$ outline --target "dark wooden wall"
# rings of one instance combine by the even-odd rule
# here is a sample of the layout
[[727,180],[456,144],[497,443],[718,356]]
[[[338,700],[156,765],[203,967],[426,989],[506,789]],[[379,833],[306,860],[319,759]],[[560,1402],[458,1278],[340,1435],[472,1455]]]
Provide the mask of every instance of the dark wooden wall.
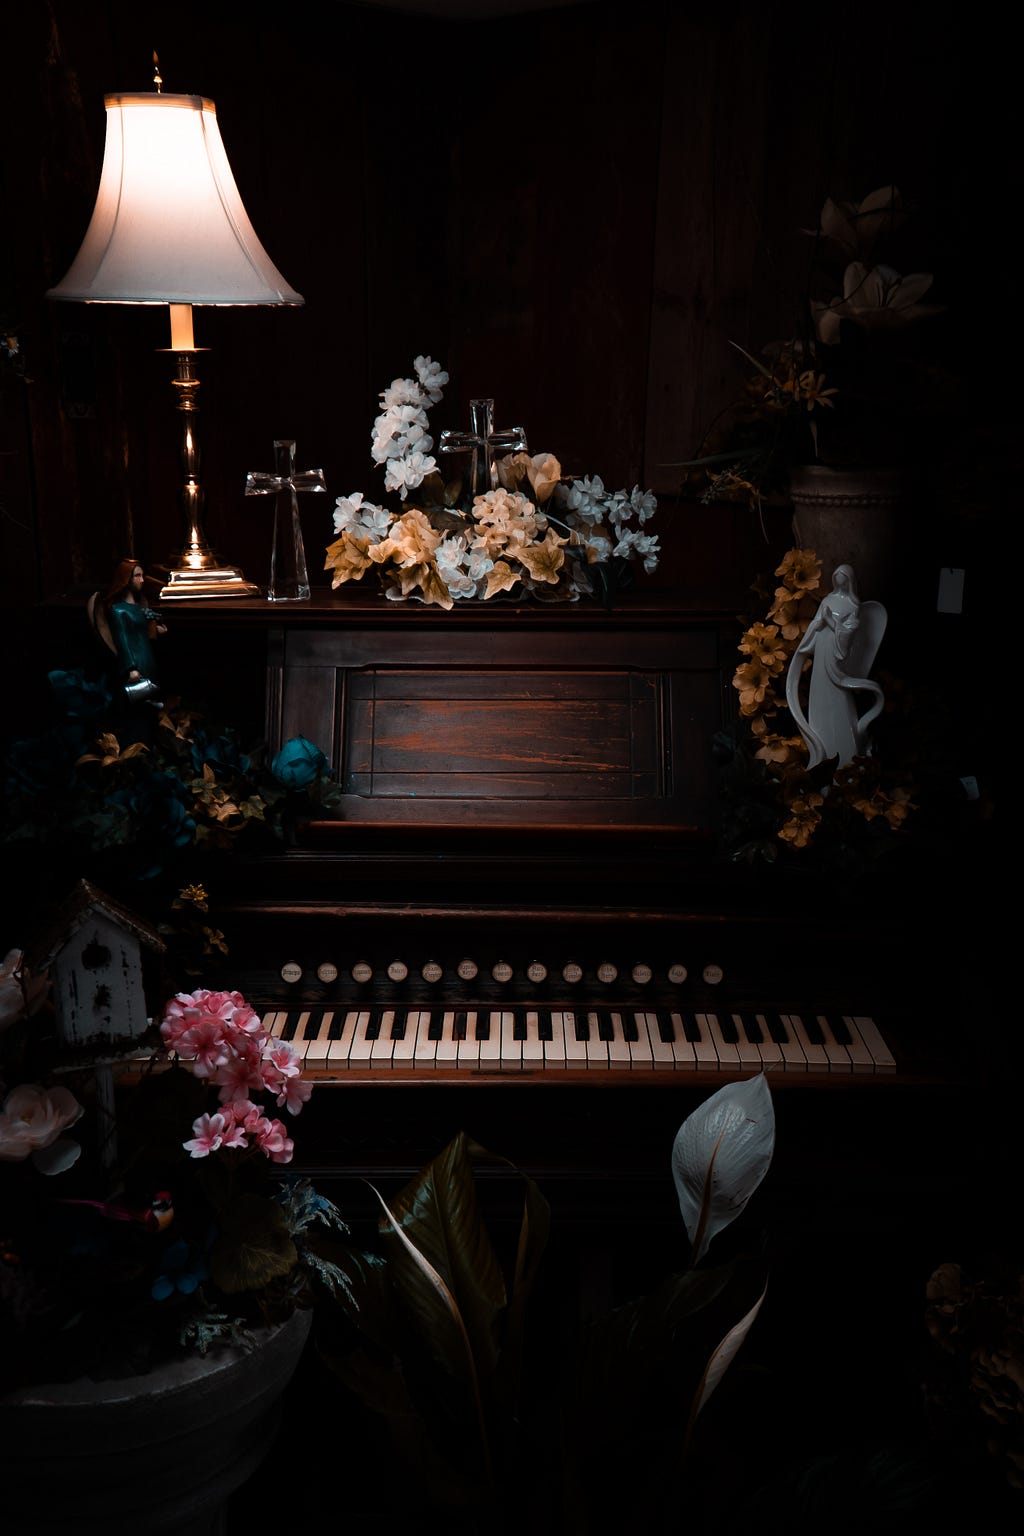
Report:
[[[205,348],[199,406],[209,533],[220,554],[265,581],[267,509],[242,497],[246,470],[270,468],[273,438],[294,435],[301,467],[323,465],[331,495],[303,511],[311,568],[318,569],[336,494],[383,489],[367,450],[378,392],[425,351],[446,364],[452,381],[431,427],[464,425],[471,395],[494,395],[500,424],[524,424],[533,449],[555,451],[567,471],[676,492],[677,469],[739,382],[730,339],[752,348],[791,329],[806,243],[825,194],[855,198],[891,179],[920,207],[935,296],[950,304],[935,345],[962,353],[979,381],[1006,355],[1004,314],[1014,286],[1002,258],[1012,111],[1000,50],[986,24],[995,7],[889,5],[877,26],[845,7],[605,0],[535,10],[482,4],[478,18],[299,0],[268,13],[220,0],[20,0],[5,13],[0,326],[17,329],[27,376],[0,376],[0,597],[13,608],[103,579],[127,549],[150,565],[174,557],[180,543],[177,424],[171,401],[167,316],[161,309],[55,304],[43,296],[68,268],[88,223],[103,155],[104,92],[151,89],[151,51],[158,49],[166,89],[212,96],[236,179],[258,234],[283,274],[307,299],[302,310],[196,310],[196,342]],[[1009,421],[1005,392],[993,387],[971,407]],[[959,561],[955,529],[941,557]]]

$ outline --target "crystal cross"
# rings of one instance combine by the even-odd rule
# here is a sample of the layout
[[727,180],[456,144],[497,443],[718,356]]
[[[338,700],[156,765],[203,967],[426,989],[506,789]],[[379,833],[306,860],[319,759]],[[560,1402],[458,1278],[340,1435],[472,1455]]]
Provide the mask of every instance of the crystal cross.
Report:
[[474,497],[492,490],[498,483],[494,460],[496,451],[528,451],[525,431],[520,426],[496,431],[493,425],[494,399],[483,399],[470,401],[471,428],[469,432],[442,431],[438,451],[447,452],[471,450],[469,484]]
[[300,601],[309,599],[310,591],[296,492],[326,492],[326,484],[322,469],[299,472],[295,470],[295,440],[274,440],[276,472],[250,472],[246,477],[245,496],[274,494],[276,498],[273,540],[267,601]]

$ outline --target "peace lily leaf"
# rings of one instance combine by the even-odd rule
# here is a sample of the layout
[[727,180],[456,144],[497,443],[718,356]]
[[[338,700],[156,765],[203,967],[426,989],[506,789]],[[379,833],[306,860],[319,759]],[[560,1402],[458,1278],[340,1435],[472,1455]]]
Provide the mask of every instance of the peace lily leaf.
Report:
[[[599,1424],[606,1423],[610,1440],[620,1434],[622,1418],[634,1411],[645,1417],[652,1406],[655,1378],[664,1373],[670,1357],[674,1357],[670,1369],[678,1375],[685,1368],[678,1356],[680,1343],[684,1346],[693,1319],[719,1298],[734,1276],[732,1265],[715,1270],[691,1270],[668,1277],[652,1294],[632,1300],[590,1324],[584,1332],[576,1385],[577,1400],[584,1411],[580,1421],[588,1438],[599,1432]],[[691,1368],[691,1381],[696,1381],[702,1356],[698,1354]],[[600,1404],[607,1405],[607,1414],[601,1415]]]
[[726,1335],[710,1357],[692,1407],[688,1432],[696,1418],[725,1374],[743,1343],[764,1301],[767,1289],[767,1283],[755,1304]]
[[682,1215],[693,1249],[693,1265],[700,1261],[713,1237],[741,1214],[769,1168],[774,1148],[775,1124],[773,1105],[765,1074],[744,1081],[727,1084],[690,1115],[677,1132],[672,1153],[672,1170]]

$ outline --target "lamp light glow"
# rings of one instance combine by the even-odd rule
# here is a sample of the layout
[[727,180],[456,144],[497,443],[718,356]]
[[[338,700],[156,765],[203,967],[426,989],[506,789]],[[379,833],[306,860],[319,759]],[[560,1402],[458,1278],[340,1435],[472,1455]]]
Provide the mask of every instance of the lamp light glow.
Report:
[[261,245],[239,195],[220,134],[214,102],[198,95],[163,95],[155,54],[157,92],[107,95],[104,159],[94,210],[81,247],[63,280],[47,292],[49,298],[90,303],[168,305],[176,374],[172,384],[182,421],[182,485],[180,496],[186,527],[185,547],[161,594],[164,599],[254,596],[259,590],[235,567],[221,563],[207,541],[203,527],[204,495],[199,480],[199,453],[195,429],[197,380],[191,305],[303,305],[304,299],[286,282]]

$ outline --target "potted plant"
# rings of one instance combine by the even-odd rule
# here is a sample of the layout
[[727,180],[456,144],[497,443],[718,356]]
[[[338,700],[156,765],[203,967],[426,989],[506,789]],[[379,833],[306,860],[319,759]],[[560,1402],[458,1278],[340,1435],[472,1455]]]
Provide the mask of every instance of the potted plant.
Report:
[[180,993],[168,1003],[145,1062],[121,1060],[130,1078],[117,1095],[118,1157],[111,1167],[103,1156],[103,1104],[95,1089],[93,1062],[109,1065],[117,1043],[99,1040],[63,1053],[46,1037],[46,1013],[16,950],[10,951],[0,977],[0,1202],[3,1244],[0,1254],[0,1440],[6,1507],[42,1532],[110,1530],[111,1510],[134,1528],[171,1533],[213,1530],[225,1500],[251,1474],[270,1446],[278,1404],[307,1342],[315,1283],[342,1284],[340,1275],[318,1251],[318,1234],[347,1231],[337,1210],[305,1181],[276,1176],[292,1159],[293,1142],[277,1111],[297,1115],[311,1093],[291,1046],[272,1039],[238,992]]
[[922,468],[948,455],[951,427],[965,403],[954,374],[934,347],[935,329],[926,324],[946,307],[932,301],[933,275],[905,268],[918,257],[911,237],[917,220],[897,187],[887,184],[855,203],[826,198],[815,229],[804,232],[811,241],[806,288],[799,298],[793,333],[763,346],[757,354],[733,343],[748,368],[740,398],[711,425],[696,457],[684,464],[686,483],[705,501],[744,501],[759,513],[767,502],[788,501],[792,506],[795,544],[818,555],[827,574],[842,562],[853,565],[868,596],[884,596],[900,549],[900,516]]

